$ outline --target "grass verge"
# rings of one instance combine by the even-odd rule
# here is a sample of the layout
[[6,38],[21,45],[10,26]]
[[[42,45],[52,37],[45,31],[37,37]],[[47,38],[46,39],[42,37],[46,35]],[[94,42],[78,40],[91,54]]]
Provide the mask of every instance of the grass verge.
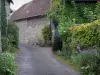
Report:
[[77,66],[73,64],[72,63],[70,60],[64,59],[64,57],[62,56],[60,56],[55,53],[55,57],[58,58],[56,59],[62,62],[66,65],[67,65],[76,71],[80,72],[79,71],[79,70]]

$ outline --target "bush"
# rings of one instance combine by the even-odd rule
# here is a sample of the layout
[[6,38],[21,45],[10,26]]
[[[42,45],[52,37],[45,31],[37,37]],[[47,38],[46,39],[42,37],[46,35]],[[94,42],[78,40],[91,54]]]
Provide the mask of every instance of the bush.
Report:
[[57,55],[62,56],[62,51],[58,50],[56,53]]
[[3,52],[8,52],[15,53],[17,49],[15,47],[10,41],[8,38],[2,37],[2,48]]
[[45,26],[42,30],[42,35],[44,42],[44,44],[46,44],[50,45],[51,41],[51,29],[47,26]]
[[67,29],[66,30],[63,34],[62,36],[61,34],[64,43],[69,45],[70,48],[75,49],[76,49],[78,45],[79,45],[81,49],[82,49],[95,46],[96,44],[96,46],[100,46],[100,20],[97,20],[91,23],[83,24],[82,24],[78,26],[74,26]]
[[100,3],[99,1],[96,5],[95,12],[97,19],[100,19],[100,9],[99,11],[100,7]]
[[79,25],[75,25],[66,29],[67,30],[62,33],[64,34],[61,34],[62,39],[63,43],[63,50],[62,48],[63,52],[63,55],[68,58],[70,57],[73,52],[77,52],[78,50],[78,45],[80,48],[80,50],[88,49],[89,47],[98,46],[99,48],[100,44],[100,20],[97,20],[91,23],[87,23]]
[[83,75],[99,75],[100,73],[100,63],[99,65],[100,61],[100,49],[99,51],[97,50],[90,50],[89,52],[85,52],[74,56],[72,56],[72,62],[75,64],[79,67],[82,74]]
[[83,24],[79,26],[75,26],[71,28],[72,35],[72,39],[71,44],[75,46],[75,45],[79,44],[81,48],[86,48],[94,46],[94,45],[99,46],[100,46],[100,24],[99,20],[95,21],[93,23]]
[[13,47],[14,45],[17,49],[18,48],[19,40],[19,30],[17,26],[14,24],[16,23],[10,22],[8,24],[8,38],[11,44],[13,44]]
[[0,56],[0,75],[2,74],[3,75],[16,75],[14,74],[16,70],[16,66],[14,60],[14,55],[11,53],[2,53]]
[[3,52],[8,51],[9,45],[9,39],[4,37],[2,37],[2,48]]

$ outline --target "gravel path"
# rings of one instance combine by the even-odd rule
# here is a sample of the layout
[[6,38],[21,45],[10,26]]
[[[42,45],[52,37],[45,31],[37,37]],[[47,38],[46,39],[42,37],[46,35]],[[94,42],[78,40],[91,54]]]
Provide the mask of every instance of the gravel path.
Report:
[[56,60],[52,53],[51,48],[34,47],[30,46],[32,45],[21,44],[20,46],[20,50],[16,55],[16,63],[18,66],[18,70],[16,74],[17,75],[80,75],[74,71],[70,68],[66,66],[63,65]]

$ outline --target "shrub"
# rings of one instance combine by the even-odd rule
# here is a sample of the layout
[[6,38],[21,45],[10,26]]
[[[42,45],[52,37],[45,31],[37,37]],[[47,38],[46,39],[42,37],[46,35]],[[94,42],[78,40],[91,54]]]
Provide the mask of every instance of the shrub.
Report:
[[61,34],[62,41],[63,47],[62,48],[63,54],[66,58],[70,58],[71,54],[72,54],[72,50],[70,45],[71,43],[71,38],[72,34],[69,28],[67,28],[66,31],[63,32],[63,34]]
[[46,41],[47,40],[51,40],[51,29],[47,26],[45,26],[42,30],[43,39]]
[[8,52],[15,53],[17,49],[15,47],[10,41],[8,38],[2,37],[2,48],[3,52]]
[[83,24],[82,24],[78,26],[74,26],[66,29],[66,31],[61,35],[64,43],[69,45],[70,48],[75,49],[76,49],[78,45],[83,49],[86,48],[91,47],[97,45],[95,46],[100,46],[100,21],[99,23],[100,20],[97,20],[91,23]]
[[100,63],[99,65],[100,61],[100,49],[99,51],[97,50],[90,50],[89,52],[85,52],[75,56],[72,56],[72,62],[77,65],[79,66],[77,67],[79,67],[82,74],[83,75],[99,75],[100,73]]
[[9,39],[4,37],[2,37],[2,48],[3,52],[8,51],[8,46],[9,48],[8,44],[9,46]]
[[100,46],[100,24],[99,20],[97,21],[92,22],[94,23],[83,24],[79,26],[75,26],[71,28],[72,36],[71,40],[72,39],[71,43],[72,45],[76,45],[79,44],[81,48],[86,48],[94,46],[94,45],[99,46]]
[[98,46],[99,48],[100,44],[100,20],[97,20],[91,23],[87,23],[79,25],[75,25],[66,29],[67,30],[62,33],[64,34],[61,34],[61,35],[63,42],[63,50],[64,56],[69,57],[70,57],[73,52],[76,52],[78,45],[82,51],[84,49],[86,48],[87,50],[89,47]]
[[16,23],[10,22],[8,24],[8,38],[11,44],[13,44],[13,47],[14,45],[17,49],[18,48],[19,40],[19,30],[17,26],[14,24]]
[[57,55],[62,56],[62,51],[58,50],[56,53]]
[[99,11],[100,7],[100,3],[99,1],[96,5],[95,12],[97,19],[100,19],[100,9]]
[[64,43],[63,46],[62,51],[63,49],[63,55],[66,59],[70,59],[70,57],[72,54],[72,50],[69,44]]
[[47,26],[45,26],[42,30],[42,35],[44,42],[44,44],[46,44],[50,45],[51,43],[51,29]]
[[15,74],[16,66],[14,60],[14,55],[11,53],[2,53],[0,56],[0,74],[5,75],[15,75],[14,72]]

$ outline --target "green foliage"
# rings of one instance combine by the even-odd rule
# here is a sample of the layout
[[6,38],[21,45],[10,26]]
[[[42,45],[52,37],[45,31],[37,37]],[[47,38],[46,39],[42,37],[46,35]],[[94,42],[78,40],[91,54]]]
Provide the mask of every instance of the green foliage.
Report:
[[0,13],[1,17],[1,33],[2,37],[6,37],[7,35],[7,20],[6,16],[7,18],[5,5],[5,0],[1,0],[1,15]]
[[69,44],[65,43],[63,43],[63,49],[62,47],[63,52],[63,56],[67,59],[70,59],[70,57],[72,54],[72,50]]
[[42,30],[42,36],[43,40],[41,39],[39,39],[39,45],[42,46],[51,46],[51,35],[52,37],[51,28],[50,30],[49,26],[44,26],[44,28]]
[[9,22],[8,25],[8,35],[7,33],[8,37],[8,38],[11,44],[17,48],[18,48],[19,42],[19,29],[15,23],[11,22]]
[[62,56],[62,51],[59,50],[55,53],[59,56]]
[[97,15],[95,13],[95,6],[97,5],[93,4],[84,4],[86,3],[79,4],[75,4],[74,2],[70,3],[72,4],[66,3],[66,6],[63,6],[61,10],[61,14],[59,18],[59,29],[61,36],[64,32],[65,30],[66,32],[66,28],[68,28],[76,24],[87,23],[92,21],[96,19],[97,19]]
[[[51,3],[55,6],[53,7],[52,7],[49,13],[51,19],[55,19],[58,22],[59,26],[59,30],[63,43],[63,52],[58,51],[56,52],[60,55],[65,55],[63,56],[69,59],[71,57],[74,64],[78,65],[79,68],[83,75],[99,75],[100,73],[100,64],[99,66],[100,60],[100,52],[96,51],[98,50],[92,50],[95,52],[84,53],[77,55],[70,56],[75,52],[73,51],[77,49],[77,46],[80,46],[81,49],[87,48],[95,46],[100,47],[100,19],[99,21],[100,17],[100,2],[96,3],[98,4],[86,3],[81,3],[77,4],[72,0],[54,0],[55,2]],[[55,41],[54,46],[56,43]],[[55,3],[56,1],[56,5]],[[95,20],[97,21],[94,21]]]
[[16,67],[15,63],[14,60],[15,62],[14,58],[14,54],[10,53],[4,53],[0,54],[0,74],[5,75],[15,75]]
[[60,0],[52,0],[52,5],[50,6],[52,6],[48,12],[47,15],[50,19],[53,18],[55,18],[57,21],[58,15],[57,13],[58,13],[60,9],[59,10],[60,4]]
[[9,45],[9,39],[4,37],[2,37],[2,48],[3,52],[8,51]]
[[75,52],[77,52],[76,49],[77,51],[77,46],[80,46],[81,49],[88,49],[90,47],[96,46],[100,47],[100,40],[99,42],[100,38],[100,20],[97,20],[91,23],[88,23],[80,25],[77,26],[77,25],[71,27],[66,29],[67,30],[62,33],[64,34],[61,34],[61,36],[63,41],[63,45],[62,52],[63,50],[62,54],[66,59],[70,59],[71,55]]
[[8,52],[15,53],[17,49],[15,47],[10,41],[8,38],[2,37],[2,48],[3,52]]
[[48,16],[52,19],[54,19],[58,21],[59,25],[59,30],[60,34],[61,34],[65,33],[63,32],[67,30],[65,29],[74,25],[74,24],[78,24],[91,22],[99,17],[98,14],[99,16],[99,11],[100,3],[99,2],[96,4],[92,3],[94,4],[90,3],[84,3],[76,4],[73,0],[67,1],[69,0],[61,0],[63,1],[57,0],[53,0],[52,3],[52,7],[49,13],[48,12]]
[[98,2],[95,9],[95,13],[97,16],[96,15],[97,19],[100,19],[100,2]]
[[[79,21],[77,21],[77,23],[81,23],[90,22],[94,20],[95,20],[97,15],[95,14],[95,10],[96,4],[92,3],[94,4],[90,3],[85,3],[87,4],[83,3],[81,4],[77,4],[77,12],[79,15],[79,17],[77,18]],[[81,18],[83,21],[82,22],[78,22],[81,21],[79,18],[80,16]]]
[[2,48],[3,52],[7,51],[5,52],[10,52],[15,53],[17,49],[15,48],[18,48],[19,40],[19,30],[15,24],[11,22],[9,22],[8,26],[7,37],[2,37]]
[[68,59],[69,59],[72,53],[71,42],[72,39],[71,38],[72,34],[70,30],[70,29],[67,28],[66,31],[63,32],[63,34],[61,34],[61,37],[63,42],[63,46],[62,51],[63,49],[63,54],[67,60]]
[[[14,24],[9,26],[7,23],[7,17],[6,13],[5,0],[1,0],[1,7],[0,11],[2,12],[0,14],[1,18],[0,16],[1,22],[0,20],[1,24],[1,28],[0,26],[1,30],[0,28],[1,32],[1,36],[0,36],[2,39],[1,38],[2,45],[1,43],[2,47],[3,53],[0,54],[0,75],[15,75],[16,67],[15,63],[14,60],[15,62],[14,55],[15,54],[11,54],[14,53],[16,50],[15,46],[18,47],[18,43],[16,43],[15,44],[15,40],[17,42],[17,38],[19,37],[16,36],[18,32],[17,31],[16,29],[18,29],[14,27]],[[8,52],[12,52],[13,53],[6,53]]]
[[72,34],[71,39],[72,40],[71,43],[73,46],[78,45],[80,45],[81,48],[86,48],[91,47],[97,45],[95,46],[100,46],[100,41],[99,43],[100,37],[100,23],[98,19],[97,21],[91,22],[93,23],[84,24],[77,26],[72,27],[71,30]]
[[99,20],[97,20],[91,23],[83,24],[77,26],[77,25],[74,26],[66,29],[66,31],[64,31],[64,33],[60,36],[64,39],[63,40],[64,45],[68,45],[69,46],[65,46],[73,49],[77,49],[76,48],[78,45],[82,48],[86,48],[91,47],[97,45],[95,46],[100,46],[100,41],[99,43],[100,37],[100,24]]
[[100,50],[89,50],[89,52],[85,52],[78,55],[76,55],[72,56],[72,62],[78,66],[79,67],[82,74],[83,75],[99,75],[100,73],[100,63],[99,65],[100,61]]
[[71,38],[72,34],[69,28],[66,28],[66,30],[62,32],[64,33],[62,34],[61,35],[63,42],[64,43],[69,44],[71,42]]
[[51,29],[47,26],[45,26],[42,30],[42,35],[45,42],[51,40]]
[[58,60],[62,62],[66,65],[70,67],[74,70],[78,72],[79,72],[79,67],[78,69],[77,65],[73,64],[71,60],[69,59],[66,60],[64,56],[62,56],[62,52],[61,51],[57,51],[59,52],[55,53],[55,55],[57,59]]

